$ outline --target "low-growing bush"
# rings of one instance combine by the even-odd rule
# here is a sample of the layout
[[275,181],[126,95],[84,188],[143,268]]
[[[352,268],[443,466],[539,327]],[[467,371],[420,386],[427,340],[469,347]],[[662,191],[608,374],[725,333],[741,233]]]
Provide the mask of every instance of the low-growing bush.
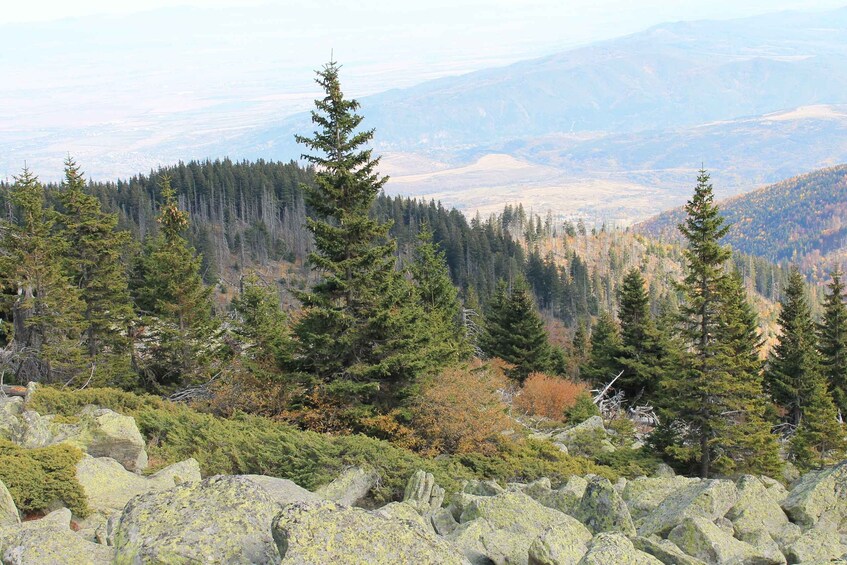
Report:
[[19,511],[26,514],[46,511],[58,502],[71,510],[77,517],[86,517],[89,512],[86,496],[76,477],[76,465],[83,455],[79,449],[65,444],[60,444],[41,448],[29,449],[18,446],[6,440],[0,440],[0,479],[7,487]]
[[540,416],[554,420],[562,421],[567,411],[575,405],[579,397],[588,394],[588,388],[585,384],[558,377],[554,377],[541,373],[532,373],[528,377],[515,399],[514,404],[516,408],[532,416]]
[[589,393],[584,393],[577,397],[573,406],[566,410],[565,415],[566,422],[573,425],[580,423],[592,417],[600,414],[599,410],[593,401]]

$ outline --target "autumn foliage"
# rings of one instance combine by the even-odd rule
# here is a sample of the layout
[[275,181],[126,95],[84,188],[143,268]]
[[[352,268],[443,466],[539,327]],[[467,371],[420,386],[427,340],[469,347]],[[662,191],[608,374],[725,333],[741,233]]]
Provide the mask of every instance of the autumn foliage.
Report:
[[543,373],[531,373],[525,382],[520,392],[516,397],[514,403],[516,409],[532,416],[539,416],[562,421],[566,410],[574,406],[579,396],[589,392],[586,384],[566,379],[547,375]]

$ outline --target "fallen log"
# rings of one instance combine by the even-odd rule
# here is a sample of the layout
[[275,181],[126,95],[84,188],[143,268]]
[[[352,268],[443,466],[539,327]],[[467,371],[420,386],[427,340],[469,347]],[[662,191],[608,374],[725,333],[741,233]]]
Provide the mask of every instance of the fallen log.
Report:
[[12,396],[25,397],[27,393],[27,387],[23,386],[9,385],[0,385],[0,396]]

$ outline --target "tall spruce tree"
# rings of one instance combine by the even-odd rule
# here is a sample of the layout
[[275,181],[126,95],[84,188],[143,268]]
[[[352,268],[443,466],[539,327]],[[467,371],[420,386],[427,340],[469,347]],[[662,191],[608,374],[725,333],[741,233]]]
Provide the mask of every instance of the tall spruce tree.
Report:
[[778,322],[781,329],[778,337],[779,341],[771,352],[766,373],[766,387],[776,403],[786,409],[788,422],[794,426],[798,426],[802,418],[803,411],[819,380],[823,380],[814,324],[806,294],[805,282],[798,269],[794,267],[791,272],[783,300]]
[[345,99],[340,86],[338,64],[330,62],[317,72],[316,81],[325,92],[325,97],[316,101],[311,120],[319,127],[312,137],[296,136],[296,140],[314,152],[301,157],[316,166],[315,185],[302,187],[314,215],[306,221],[315,241],[315,251],[309,255],[310,264],[322,275],[322,280],[302,296],[304,312],[295,329],[299,344],[297,359],[300,368],[327,385],[327,391],[348,404],[369,403],[378,391],[390,401],[403,396],[403,392],[426,368],[426,361],[420,354],[422,332],[420,311],[412,286],[395,268],[396,243],[388,234],[391,224],[374,219],[371,213],[372,205],[387,179],[377,172],[379,158],[373,158],[371,149],[364,149],[373,138],[374,130],[359,130],[363,117],[355,113],[359,106],[358,101]]
[[95,196],[86,193],[83,175],[74,161],[69,157],[65,163],[65,179],[58,196],[61,206],[59,238],[69,243],[64,253],[65,270],[71,282],[80,292],[80,296],[85,305],[82,328],[88,362],[99,369],[100,383],[111,384],[122,381],[129,372],[129,359],[127,330],[134,313],[130,299],[127,268],[124,256],[131,242],[130,233],[116,230],[118,220],[116,214],[108,214],[101,211],[100,202]]
[[189,224],[189,214],[179,208],[169,177],[161,178],[161,192],[164,202],[158,215],[159,233],[146,241],[134,267],[131,289],[143,330],[137,333],[139,340],[134,352],[134,363],[144,379],[142,385],[153,391],[166,392],[207,377],[207,369],[216,351],[213,338],[217,328],[211,297],[212,289],[204,284],[200,273],[201,259],[183,235]]
[[797,467],[804,471],[815,468],[819,468],[836,463],[844,458],[847,441],[844,424],[838,420],[836,407],[827,389],[825,380],[821,378],[814,383],[806,398],[800,423],[790,443],[790,455]]
[[842,274],[837,267],[831,274],[831,281],[828,285],[828,292],[824,299],[822,320],[818,327],[818,338],[821,357],[822,370],[835,403],[842,415],[847,414],[847,307],[844,301],[844,285],[842,281]]
[[23,384],[28,381],[49,382],[73,379],[83,368],[82,331],[82,313],[84,308],[79,291],[70,281],[63,270],[62,258],[70,243],[55,234],[56,213],[46,205],[45,189],[28,169],[24,169],[21,175],[16,177],[8,197],[16,218],[0,222],[0,286],[12,289],[12,295],[6,295],[13,320],[12,366],[5,370],[6,374],[11,373],[16,381]]
[[621,372],[622,368],[618,360],[621,345],[619,328],[612,314],[607,311],[602,311],[592,328],[589,343],[588,359],[580,368],[580,377],[588,382],[598,386],[608,383]]

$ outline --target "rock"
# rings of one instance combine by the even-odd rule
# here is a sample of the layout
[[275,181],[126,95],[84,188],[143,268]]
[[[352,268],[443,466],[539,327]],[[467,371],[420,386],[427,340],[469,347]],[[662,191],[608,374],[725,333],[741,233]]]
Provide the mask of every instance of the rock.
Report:
[[422,515],[411,505],[405,502],[392,502],[384,506],[373,511],[374,514],[385,518],[396,520],[404,520],[412,523],[417,527],[429,532],[436,532],[432,523],[424,519]]
[[445,493],[444,489],[437,485],[433,475],[422,470],[418,470],[408,481],[405,489],[403,501],[413,507],[422,515],[429,515],[440,509],[444,499]]
[[481,497],[469,494],[462,492],[456,492],[451,496],[449,504],[447,508],[457,522],[461,522],[461,517],[464,511],[471,503]]
[[671,541],[658,538],[646,538],[638,536],[631,540],[635,548],[656,558],[665,565],[706,565],[703,561],[687,555],[683,552]]
[[760,551],[768,558],[775,562],[783,564],[787,562],[779,546],[773,539],[770,534],[763,530],[748,532],[742,532],[736,536],[739,540],[749,544]]
[[0,397],[0,438],[6,439],[17,443],[23,435],[23,427],[20,421],[20,417],[23,411],[24,403],[24,399],[20,397]]
[[578,476],[572,476],[565,485],[556,490],[543,488],[545,483],[537,481],[529,485],[522,491],[543,505],[548,507],[570,515],[575,515],[589,482],[585,478]]
[[665,463],[660,463],[657,467],[653,474],[653,477],[658,478],[672,478],[676,476],[674,469]]
[[763,482],[755,476],[745,475],[736,482],[739,498],[726,516],[733,524],[736,534],[747,534],[759,531],[764,531],[772,535],[777,535],[790,522],[780,506],[768,492]]
[[653,534],[665,535],[672,529],[688,518],[704,517],[710,522],[722,517],[734,506],[738,498],[737,489],[732,481],[714,479],[700,481],[691,484],[667,496],[663,502],[637,525],[638,535],[648,537]]
[[347,507],[328,501],[316,502],[302,502],[286,505],[272,521],[272,532],[279,554],[287,565],[310,565],[335,563],[354,564],[387,564],[405,563],[428,564],[462,564],[467,562],[451,544],[404,521],[393,520],[353,507]]
[[248,480],[262,489],[275,502],[280,505],[288,504],[296,502],[317,502],[323,499],[319,496],[301,487],[292,481],[285,479],[261,475],[241,475],[241,477]]
[[440,508],[430,515],[430,521],[436,533],[442,536],[446,536],[453,532],[459,525],[451,512],[446,508]]
[[678,491],[689,485],[697,483],[700,479],[692,479],[684,477],[670,477],[666,478],[646,477],[640,477],[629,481],[621,494],[627,505],[633,519],[637,520],[646,516],[655,510],[669,495]]
[[783,484],[776,480],[763,475],[759,477],[759,479],[765,487],[770,497],[776,502],[781,505],[788,496],[788,491]]
[[802,563],[833,560],[844,555],[847,549],[833,532],[812,529],[805,533],[798,539],[786,547],[785,554],[789,563]]
[[19,437],[11,439],[23,447],[30,449],[48,446],[55,442],[54,435],[52,430],[53,416],[41,416],[37,412],[25,410],[21,414],[19,420],[21,427],[21,433]]
[[685,553],[709,563],[720,565],[781,565],[784,561],[775,560],[765,554],[765,551],[738,540],[723,531],[706,518],[700,516],[686,519],[669,533],[668,539],[674,543]]
[[0,528],[0,548],[2,548],[2,562],[6,565],[102,565],[111,564],[114,558],[114,549],[84,540],[70,529],[71,513],[68,509],[60,509],[39,520],[29,521],[22,524]]
[[214,476],[197,483],[184,483],[168,490],[143,494],[132,499],[123,510],[115,531],[114,542],[117,551],[116,564],[153,563],[221,562],[232,563],[279,563],[280,557],[271,534],[270,524],[281,508],[271,495],[251,479],[241,476]]
[[379,475],[373,470],[366,470],[359,467],[351,467],[344,470],[338,477],[328,484],[321,487],[315,492],[319,497],[347,506],[355,505],[364,499],[369,493],[371,489],[379,480]]
[[587,545],[591,540],[592,536],[587,530],[576,528],[566,528],[559,526],[553,526],[545,531],[533,541],[528,550],[528,565],[576,565],[587,551]]
[[20,516],[13,499],[10,493],[4,483],[0,480],[0,527],[11,526],[20,524]]
[[30,381],[26,386],[26,393],[24,399],[27,403],[33,396],[33,395],[37,390],[39,386],[38,383]]
[[627,536],[635,536],[636,532],[632,519],[625,503],[618,492],[607,479],[595,476],[590,478],[587,487],[576,511],[575,516],[594,533],[617,531]]
[[482,481],[480,480],[471,480],[463,483],[462,490],[463,493],[479,496],[494,496],[502,493],[506,491],[495,481],[489,480]]
[[552,441],[565,447],[569,453],[580,455],[586,455],[585,449],[590,445],[595,448],[599,443],[601,451],[614,451],[614,447],[610,442],[601,417],[599,416],[592,416],[586,420],[553,436]]
[[715,520],[714,523],[717,527],[730,536],[735,536],[735,531],[733,523],[725,517],[722,517]]
[[97,526],[94,537],[96,542],[103,545],[114,546],[114,540],[115,532],[121,513],[115,513],[109,517],[106,521]]
[[590,543],[588,551],[580,561],[578,565],[662,565],[661,561],[650,555],[636,549],[631,541],[621,533],[615,532],[605,532],[596,535]]
[[140,471],[146,469],[148,461],[144,440],[138,429],[134,418],[120,414],[108,409],[103,409],[88,405],[80,414],[80,421],[76,429],[76,433],[72,433],[64,440],[79,447],[93,457],[111,457],[123,465],[128,471]]
[[776,542],[783,554],[786,552],[787,547],[801,537],[802,533],[802,529],[797,525],[792,523],[788,523],[778,532],[772,535],[772,539]]
[[812,527],[826,514],[832,514],[839,518],[847,516],[847,467],[847,460],[831,468],[812,472],[801,477],[799,481],[791,490],[783,503],[783,508],[792,521],[806,527]]
[[167,485],[167,489],[168,487],[190,482],[197,482],[202,480],[199,464],[195,459],[190,458],[166,467],[148,477],[149,482],[162,485]]

